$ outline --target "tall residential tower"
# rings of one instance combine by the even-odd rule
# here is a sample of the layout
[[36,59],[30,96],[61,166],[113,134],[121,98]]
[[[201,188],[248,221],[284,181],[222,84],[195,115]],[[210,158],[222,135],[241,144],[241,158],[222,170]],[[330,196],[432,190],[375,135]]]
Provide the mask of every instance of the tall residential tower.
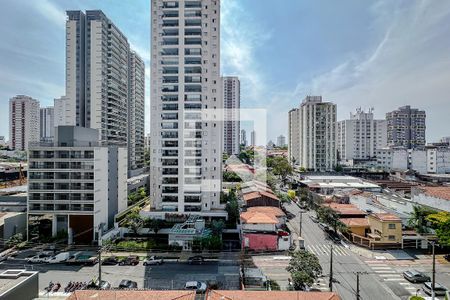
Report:
[[294,109],[289,112],[289,156],[291,161],[300,166],[308,170],[321,171],[326,171],[333,170],[337,163],[336,158],[336,105],[330,102],[323,102],[321,96],[307,96],[303,101],[298,109]]
[[350,113],[350,119],[337,122],[337,149],[341,160],[362,159],[374,158],[376,150],[387,146],[387,121],[374,119],[373,113],[373,109],[369,109],[369,112],[364,112],[361,108],[357,108],[356,113]]
[[9,104],[9,136],[11,149],[24,151],[28,149],[28,144],[31,142],[39,142],[40,138],[40,112],[39,101],[36,100],[28,96],[22,95],[18,95],[10,99]]
[[239,115],[240,103],[240,82],[238,77],[232,76],[223,76],[222,79],[223,99],[224,109],[224,152],[230,155],[239,153],[240,114]]
[[155,211],[171,211],[215,215],[220,205],[220,199],[222,172],[223,104],[220,71],[220,0],[177,0],[168,1],[152,0],[151,17],[151,120],[151,150],[150,191]]
[[413,108],[407,105],[386,114],[388,138],[388,145],[395,147],[403,147],[410,149],[419,148],[425,146],[426,140],[426,123],[425,125],[426,115],[425,111]]
[[43,141],[48,141],[53,139],[54,135],[54,107],[49,106],[51,107],[46,107],[40,108],[40,140]]

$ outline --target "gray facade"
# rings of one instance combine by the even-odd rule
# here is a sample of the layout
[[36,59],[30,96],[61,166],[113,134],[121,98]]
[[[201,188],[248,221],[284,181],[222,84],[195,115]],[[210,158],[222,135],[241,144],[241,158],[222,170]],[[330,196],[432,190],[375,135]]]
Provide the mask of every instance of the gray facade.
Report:
[[223,76],[222,79],[223,96],[224,112],[224,139],[223,137],[224,145],[224,152],[230,155],[239,153],[239,142],[240,120],[240,116],[239,112],[240,108],[240,82],[238,77],[232,76]]
[[407,105],[386,114],[387,126],[387,137],[389,146],[398,147],[404,147],[408,149],[420,148],[426,145],[426,115],[425,111],[413,108]]
[[43,107],[45,108],[40,108],[40,139],[43,141],[49,140],[53,139],[54,135],[54,107]]
[[129,94],[128,80],[130,47],[126,38],[116,26],[99,10],[89,10],[85,12],[79,11],[68,11],[66,29],[66,94],[70,102],[69,114],[67,117],[71,119],[71,125],[98,129],[100,141],[110,144],[127,144],[128,118],[127,114]]
[[129,170],[138,170],[144,168],[144,154],[145,132],[145,64],[141,57],[138,56],[136,52],[131,51],[130,56],[129,68],[130,74],[129,78],[130,98],[128,109],[128,162]]

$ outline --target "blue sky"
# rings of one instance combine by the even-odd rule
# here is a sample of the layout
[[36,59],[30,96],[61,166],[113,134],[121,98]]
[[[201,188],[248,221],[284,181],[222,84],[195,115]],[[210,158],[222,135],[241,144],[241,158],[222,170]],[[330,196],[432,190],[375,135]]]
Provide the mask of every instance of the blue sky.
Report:
[[[450,1],[387,0],[371,1],[349,0],[334,1],[330,0],[222,0],[221,53],[221,71],[223,75],[238,75],[241,79],[241,106],[247,108],[266,108],[268,112],[268,138],[275,140],[277,135],[287,133],[287,112],[298,104],[306,94],[319,94],[338,105],[338,119],[344,119],[358,107],[374,107],[376,116],[381,118],[388,111],[407,104],[427,110],[427,141],[433,141],[450,134],[447,118],[450,113]],[[102,9],[127,36],[131,45],[145,60],[148,67],[150,56],[149,0],[16,0],[2,3],[0,14],[0,102],[0,135],[8,135],[8,99],[17,94],[27,94],[41,101],[41,106],[52,105],[53,98],[64,95],[65,59],[65,9]],[[147,71],[147,85],[151,82]]]

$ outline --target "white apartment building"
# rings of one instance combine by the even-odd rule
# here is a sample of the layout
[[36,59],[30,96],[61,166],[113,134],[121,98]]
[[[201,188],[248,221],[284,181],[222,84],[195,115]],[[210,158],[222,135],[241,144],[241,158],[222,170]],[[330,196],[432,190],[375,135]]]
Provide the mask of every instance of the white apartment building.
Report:
[[55,137],[54,142],[43,142],[31,144],[29,149],[28,198],[28,219],[30,224],[46,218],[50,219],[52,226],[50,234],[54,235],[63,230],[69,233],[69,242],[88,244],[98,239],[98,234],[112,227],[115,214],[127,208],[127,150],[125,146],[101,146],[98,142],[98,132],[94,129],[70,126],[60,126],[55,129]]
[[232,76],[223,76],[222,79],[223,99],[224,109],[224,135],[223,139],[224,143],[224,152],[230,155],[239,153],[240,113],[240,82],[238,77]]
[[39,101],[28,96],[22,95],[18,95],[10,99],[9,104],[9,136],[11,149],[24,151],[28,149],[28,142],[37,142],[40,138],[40,112]]
[[69,111],[70,105],[68,97],[64,96],[59,97],[61,98],[55,98],[54,101],[54,127],[62,126],[71,125],[71,119],[67,116],[71,113]]
[[277,137],[277,141],[276,146],[279,147],[285,147],[286,145],[286,137],[282,135],[281,135]]
[[341,161],[345,161],[355,159],[369,159],[375,157],[375,150],[382,148],[387,146],[387,120],[375,120],[373,114],[373,109],[369,109],[368,113],[359,108],[358,108],[355,113],[350,113],[350,119],[337,122],[337,135],[336,133],[337,144],[336,144],[339,155]]
[[330,102],[323,102],[321,96],[307,96],[303,101],[298,109],[291,110],[289,113],[289,146],[292,147],[289,151],[290,160],[295,164],[308,170],[321,171],[326,171],[333,170],[337,163],[336,154],[336,105]]
[[67,123],[71,125],[97,129],[99,133],[99,140],[111,144],[127,144],[128,119],[127,115],[129,94],[129,79],[128,81],[130,47],[126,38],[116,26],[99,10],[89,10],[85,12],[79,11],[67,11],[66,32],[66,96],[68,100],[66,113]]
[[129,83],[130,91],[130,96],[128,108],[128,154],[129,160],[128,162],[130,171],[128,175],[136,175],[135,172],[143,169],[144,165],[144,154],[145,132],[145,65],[143,59],[137,55],[136,51],[130,51],[130,61],[129,65],[130,69]]
[[445,174],[450,173],[450,148],[443,148],[431,146],[427,146],[422,149],[389,148],[376,149],[377,167],[386,171],[402,171],[411,170],[423,174]]
[[300,133],[299,135],[300,129],[300,124],[299,119],[300,113],[300,109],[294,108],[289,111],[288,116],[288,158],[292,165],[298,165],[300,161]]
[[219,209],[226,217],[226,212],[221,210],[220,198],[222,174],[223,104],[220,71],[220,1],[216,0],[152,0],[151,15],[151,112],[151,154],[150,187],[153,209],[157,211],[174,211],[180,213],[211,215]]
[[44,141],[53,139],[54,135],[54,107],[43,107],[45,108],[40,108],[40,140]]

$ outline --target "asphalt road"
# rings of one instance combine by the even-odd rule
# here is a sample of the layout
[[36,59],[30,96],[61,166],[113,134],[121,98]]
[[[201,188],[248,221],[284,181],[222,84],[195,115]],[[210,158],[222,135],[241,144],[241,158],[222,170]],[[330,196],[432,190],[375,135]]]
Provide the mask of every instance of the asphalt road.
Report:
[[[391,299],[399,299],[384,283],[380,281],[370,268],[355,254],[341,244],[336,244],[329,240],[323,230],[309,218],[309,215],[314,214],[314,212],[303,213],[302,224],[302,236],[305,240],[305,245],[307,249],[317,255],[323,269],[324,278],[322,280],[322,286],[328,286],[329,282],[330,266],[330,249],[332,244],[334,248],[333,263],[333,277],[335,282],[333,284],[333,291],[336,291],[344,300],[351,299],[356,299],[356,272],[364,272],[369,273],[360,276],[360,299],[364,300]],[[299,215],[300,209],[295,203],[290,204],[285,204],[286,209],[297,216],[290,221],[297,231],[299,228]]]

